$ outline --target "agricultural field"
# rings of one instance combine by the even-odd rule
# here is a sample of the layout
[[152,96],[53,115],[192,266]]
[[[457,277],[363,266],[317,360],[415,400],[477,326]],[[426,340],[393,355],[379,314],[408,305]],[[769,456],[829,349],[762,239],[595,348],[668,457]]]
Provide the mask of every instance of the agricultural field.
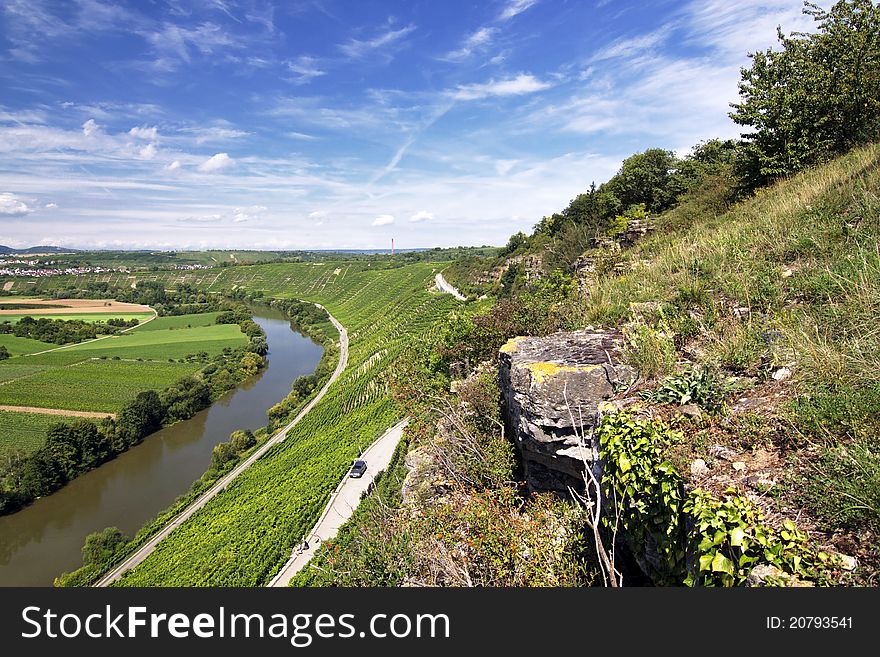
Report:
[[87,322],[105,322],[109,319],[122,319],[126,320],[137,319],[142,323],[151,317],[153,313],[67,313],[61,314],[45,313],[35,314],[28,312],[23,312],[18,314],[0,314],[0,323],[4,322],[15,323],[27,316],[37,318],[43,318],[57,320],[77,320]]
[[175,316],[169,316],[159,317],[137,328],[137,332],[190,328],[215,325],[216,319],[220,312],[205,313]]
[[5,346],[11,356],[17,356],[25,354],[30,354],[55,348],[59,345],[57,345],[23,337],[18,337],[11,334],[0,334],[0,346]]
[[224,269],[222,277],[210,285],[215,289],[236,285],[264,292],[267,297],[297,298],[322,303],[349,330],[350,352],[347,368],[312,411],[291,431],[287,440],[274,448],[230,484],[227,489],[166,538],[146,560],[124,576],[117,584],[131,586],[197,585],[254,586],[266,583],[288,558],[291,547],[310,528],[355,456],[402,415],[388,395],[386,375],[404,349],[433,329],[434,323],[460,305],[451,296],[429,293],[437,265],[422,263],[389,269],[345,261],[316,264],[276,264]]
[[140,329],[60,348],[56,346],[6,335],[0,335],[0,345],[8,342],[21,354],[0,362],[0,405],[26,406],[84,411],[114,412],[140,392],[148,389],[159,390],[203,367],[200,362],[171,362],[196,354],[216,355],[225,349],[243,346],[248,341],[237,325],[205,325],[210,319],[204,315],[194,315],[189,321],[197,325],[187,329],[181,320],[185,317],[161,318],[153,321],[172,320],[157,330]]
[[45,438],[46,430],[50,424],[68,419],[64,416],[6,411],[0,410],[0,459],[16,450],[27,454],[34,451],[43,445]]

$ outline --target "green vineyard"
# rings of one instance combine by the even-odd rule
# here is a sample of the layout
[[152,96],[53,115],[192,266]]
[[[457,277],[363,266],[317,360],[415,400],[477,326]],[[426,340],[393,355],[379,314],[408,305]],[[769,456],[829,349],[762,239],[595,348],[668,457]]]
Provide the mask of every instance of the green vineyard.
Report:
[[[250,292],[261,291],[266,297],[295,298],[321,303],[349,330],[350,350],[348,366],[321,401],[286,438],[230,484],[228,488],[167,537],[145,561],[122,577],[118,586],[258,586],[267,583],[288,558],[292,546],[309,530],[354,458],[400,416],[387,392],[385,375],[408,344],[417,341],[458,304],[451,296],[429,293],[437,265],[421,264],[385,269],[362,263],[338,262],[259,265],[193,272],[151,272],[143,277],[165,282],[169,286],[181,281],[215,291],[243,288]],[[130,276],[106,276],[99,279],[112,283],[130,281]]]

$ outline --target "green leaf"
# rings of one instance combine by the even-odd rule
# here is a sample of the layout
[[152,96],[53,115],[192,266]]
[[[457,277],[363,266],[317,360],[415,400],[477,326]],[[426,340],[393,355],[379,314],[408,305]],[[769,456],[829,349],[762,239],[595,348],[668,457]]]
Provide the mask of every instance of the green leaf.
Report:
[[740,528],[738,527],[733,529],[730,533],[730,545],[738,547],[742,545],[743,538],[745,537],[745,532]]
[[712,565],[713,557],[712,555],[704,555],[699,558],[699,567],[700,571],[706,571],[710,569]]
[[716,553],[711,565],[713,572],[723,572],[732,576],[734,572],[734,567],[732,562],[719,551]]

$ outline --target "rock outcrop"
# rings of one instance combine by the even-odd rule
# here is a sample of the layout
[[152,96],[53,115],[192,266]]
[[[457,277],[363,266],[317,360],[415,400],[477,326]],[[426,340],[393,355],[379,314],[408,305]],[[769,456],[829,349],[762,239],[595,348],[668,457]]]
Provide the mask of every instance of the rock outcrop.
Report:
[[558,333],[543,337],[516,337],[501,348],[500,381],[507,429],[519,450],[527,483],[533,491],[552,491],[568,497],[570,489],[581,492],[584,488],[584,463],[592,463],[594,455],[589,439],[599,404],[615,395],[616,389],[630,382],[634,371],[619,362],[618,351],[619,335],[613,332],[583,330],[572,332]]

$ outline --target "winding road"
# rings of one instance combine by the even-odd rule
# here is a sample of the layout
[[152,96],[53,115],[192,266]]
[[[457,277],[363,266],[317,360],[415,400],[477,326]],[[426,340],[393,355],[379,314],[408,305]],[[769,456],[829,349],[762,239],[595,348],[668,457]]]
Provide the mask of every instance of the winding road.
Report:
[[446,281],[442,274],[438,272],[435,277],[435,281],[438,289],[442,292],[448,293],[454,296],[458,301],[465,301],[466,297],[460,293],[457,289]]
[[321,304],[314,304],[327,313],[330,320],[340,333],[340,355],[338,364],[330,378],[317,394],[294,419],[232,470],[218,481],[170,521],[156,534],[123,562],[104,575],[94,586],[105,587],[117,580],[127,571],[135,567],[142,562],[156,549],[157,545],[177,527],[202,508],[231,482],[276,444],[283,442],[292,428],[298,424],[324,396],[331,385],[336,381],[347,365],[348,357],[348,331]]
[[286,587],[295,574],[299,572],[311,559],[320,543],[333,539],[342,525],[351,517],[358,506],[364,493],[368,491],[376,475],[387,467],[409,421],[408,417],[389,429],[365,450],[359,458],[367,463],[367,470],[361,478],[346,477],[332,494],[322,514],[307,536],[310,545],[308,550],[301,552],[294,551],[282,570],[269,582],[268,587]]

